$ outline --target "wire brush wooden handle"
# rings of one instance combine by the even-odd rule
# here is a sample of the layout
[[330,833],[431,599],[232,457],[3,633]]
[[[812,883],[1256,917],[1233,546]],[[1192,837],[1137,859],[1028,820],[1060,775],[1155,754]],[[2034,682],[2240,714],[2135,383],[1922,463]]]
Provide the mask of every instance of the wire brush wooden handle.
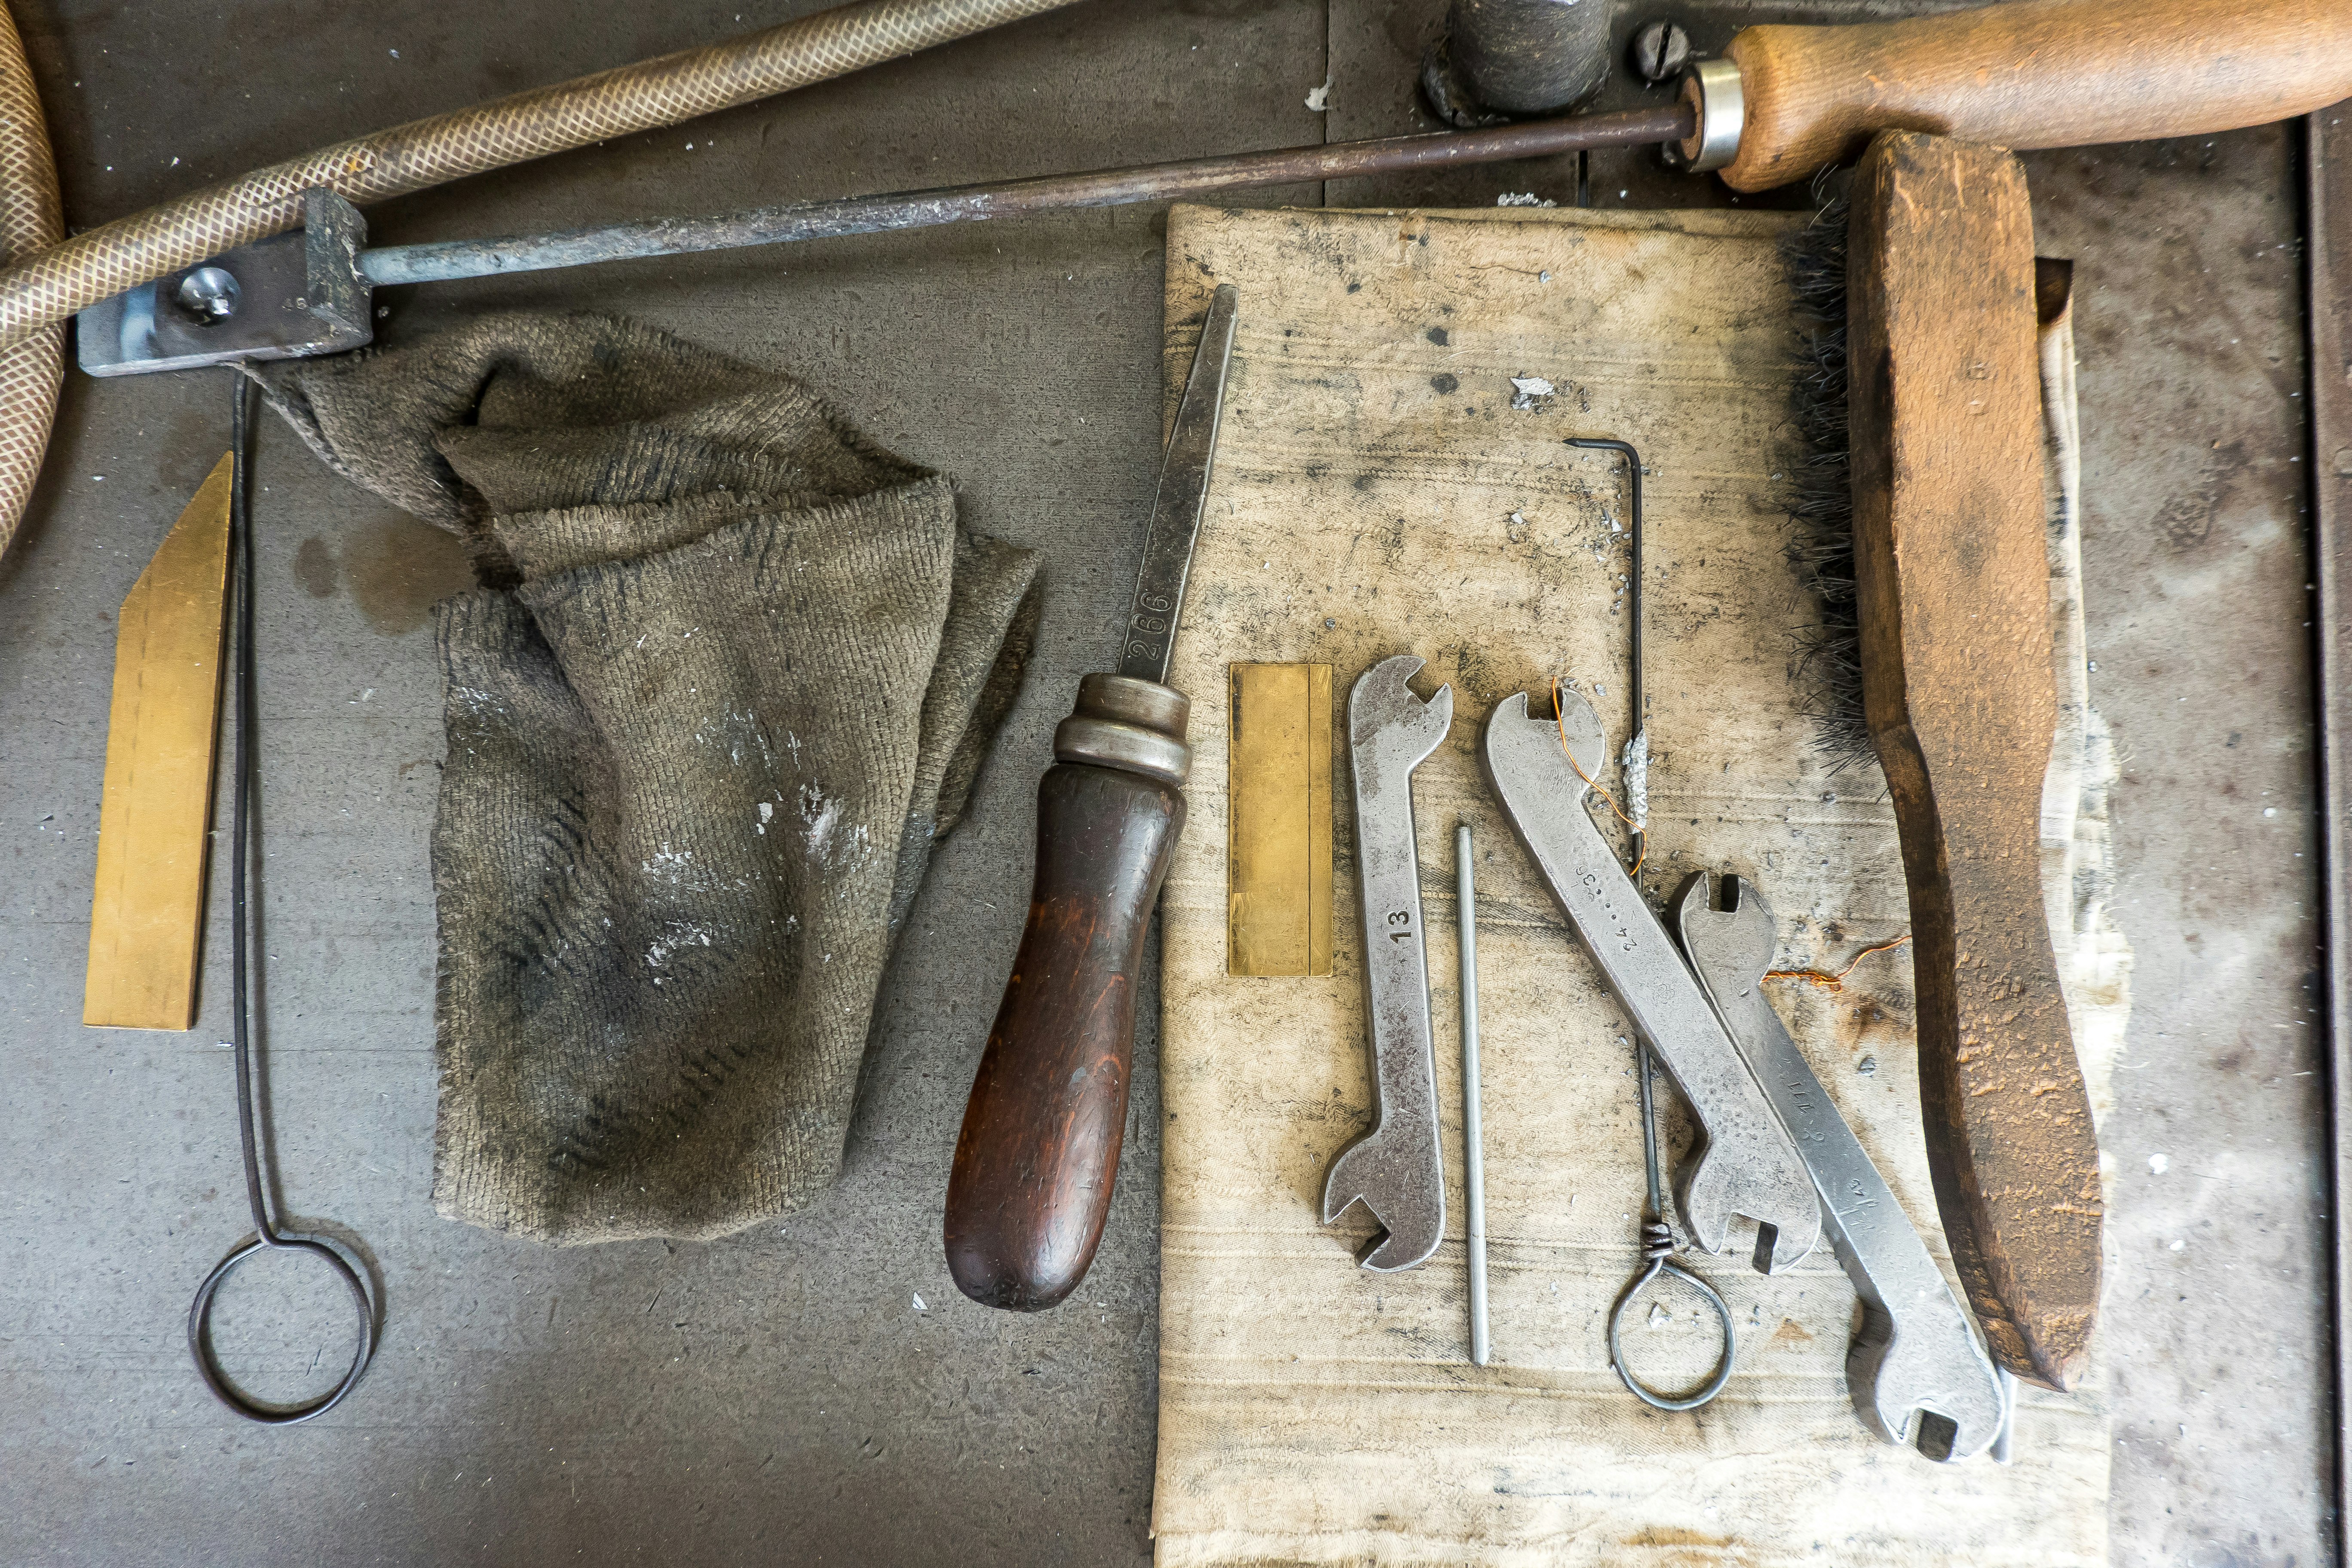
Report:
[[1855,576],[1865,718],[1894,804],[1913,921],[1921,1101],[1931,1176],[1954,1262],[1996,1360],[2021,1378],[2066,1390],[2084,1367],[2100,1294],[2103,1207],[2094,1123],[2069,1026],[2042,891],[2039,810],[2057,718],[2050,621],[2032,225],[2023,170],[2012,154],[1981,144],[1896,132],[1877,138],[1856,173],[1848,239],[1848,329]]
[[1760,26],[1738,33],[1727,52],[1738,69],[1746,112],[1736,159],[1721,171],[1726,183],[1741,191],[1771,189],[1858,154],[1872,133],[1889,128],[1928,132],[2013,148],[2076,146],[2211,132],[2290,118],[2352,96],[2352,4],[2345,0],[2022,0],[1979,9],[1886,23],[1823,26]]

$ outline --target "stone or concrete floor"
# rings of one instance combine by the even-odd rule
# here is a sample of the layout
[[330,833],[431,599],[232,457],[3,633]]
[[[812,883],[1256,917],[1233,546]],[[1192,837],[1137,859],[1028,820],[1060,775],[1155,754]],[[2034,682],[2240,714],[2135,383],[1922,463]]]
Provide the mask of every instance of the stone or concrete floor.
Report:
[[[394,294],[384,337],[401,342],[491,305],[624,310],[811,379],[888,446],[958,476],[971,524],[1045,550],[1050,587],[1039,658],[967,825],[942,847],[885,991],[842,1182],[807,1213],[715,1244],[552,1250],[443,1222],[430,1210],[432,919],[425,851],[441,743],[425,606],[464,579],[447,542],[330,477],[275,426],[258,443],[271,1087],[288,1211],[355,1238],[383,1271],[388,1323],[374,1371],[349,1405],[311,1427],[257,1431],[215,1407],[185,1363],[186,1296],[247,1226],[236,1162],[222,910],[214,910],[202,1022],[187,1036],[84,1032],[78,1021],[117,603],[226,441],[223,374],[68,384],[41,496],[0,581],[0,1018],[8,1037],[0,1140],[0,1559],[14,1563],[716,1562],[1108,1563],[1147,1559],[1155,1399],[1157,1153],[1152,1030],[1139,1041],[1138,1110],[1105,1250],[1077,1300],[1037,1318],[984,1313],[952,1289],[936,1239],[953,1131],[1023,911],[1033,784],[1076,674],[1102,661],[1145,518],[1159,421],[1160,218],[1142,209]],[[2330,1563],[2320,1034],[2294,141],[2276,131],[2031,158],[2044,249],[2078,258],[2093,687],[2126,760],[2116,809],[2120,921],[2140,955],[2132,1040],[2103,1141],[2120,1174],[2105,1319],[2116,1434],[2115,1561],[2227,1568]],[[1390,132],[1416,126],[1407,79],[1438,0],[1087,0],[1066,12],[846,82],[388,205],[370,215],[381,237],[474,234]],[[348,133],[726,35],[805,1],[339,5],[314,0],[17,0],[78,226]],[[350,1342],[325,1285],[289,1271],[224,1301],[221,1335],[267,1393],[313,1387]],[[1341,189],[1330,200],[1486,205],[1504,188],[1570,197],[1573,170],[1551,163]],[[1598,203],[1692,201],[1706,192],[1629,156],[1594,161]],[[1708,43],[1748,5],[1694,5]],[[1303,104],[1328,77],[1331,113]]]

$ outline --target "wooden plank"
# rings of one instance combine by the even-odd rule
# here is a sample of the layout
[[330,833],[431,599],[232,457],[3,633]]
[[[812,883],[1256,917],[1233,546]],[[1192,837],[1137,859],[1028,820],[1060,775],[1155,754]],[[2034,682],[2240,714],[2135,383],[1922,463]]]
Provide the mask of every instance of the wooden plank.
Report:
[[90,1026],[184,1031],[194,1025],[222,671],[232,459],[225,455],[188,505],[121,606],[82,1022]]
[[1228,973],[1244,976],[1328,976],[1332,967],[1332,667],[1321,664],[1235,664],[1231,667]]

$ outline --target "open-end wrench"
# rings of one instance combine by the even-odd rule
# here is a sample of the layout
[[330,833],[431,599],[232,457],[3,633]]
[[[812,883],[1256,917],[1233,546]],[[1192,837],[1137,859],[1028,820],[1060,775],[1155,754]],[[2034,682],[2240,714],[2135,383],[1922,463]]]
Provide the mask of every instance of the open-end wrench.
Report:
[[1776,953],[1777,926],[1771,909],[1754,887],[1727,873],[1721,879],[1723,909],[1713,908],[1704,871],[1688,881],[1672,906],[1675,921],[1701,984],[1803,1156],[1822,1203],[1826,1233],[1864,1309],[1863,1326],[1848,1350],[1849,1394],[1864,1424],[1891,1443],[1911,1439],[1929,1459],[1965,1459],[1991,1444],[2001,1425],[2005,1399],[1998,1374],[1948,1283],[1887,1184],[1824,1091],[1762,990],[1761,980]]
[[1406,684],[1424,663],[1418,656],[1396,655],[1369,668],[1353,686],[1348,708],[1362,938],[1362,959],[1376,1101],[1374,1127],[1338,1156],[1327,1175],[1322,1218],[1328,1225],[1358,1201],[1386,1228],[1359,1256],[1363,1268],[1392,1272],[1420,1264],[1436,1249],[1444,1228],[1444,1186],[1440,1157],[1430,1001],[1411,790],[1411,773],[1444,741],[1453,720],[1453,693],[1444,685],[1425,703]]
[[1601,726],[1589,701],[1562,688],[1559,721],[1529,717],[1526,693],[1515,693],[1497,706],[1486,730],[1483,751],[1488,776],[1518,837],[1537,862],[1558,904],[1596,962],[1612,994],[1657,1055],[1700,1123],[1701,1136],[1675,1179],[1675,1195],[1686,1226],[1702,1247],[1718,1255],[1727,1249],[1731,1217],[1744,1215],[1759,1226],[1753,1260],[1759,1272],[1775,1272],[1806,1256],[1820,1238],[1821,1215],[1810,1174],[1672,940],[1639,893],[1584,805],[1589,779],[1600,776],[1605,752]]

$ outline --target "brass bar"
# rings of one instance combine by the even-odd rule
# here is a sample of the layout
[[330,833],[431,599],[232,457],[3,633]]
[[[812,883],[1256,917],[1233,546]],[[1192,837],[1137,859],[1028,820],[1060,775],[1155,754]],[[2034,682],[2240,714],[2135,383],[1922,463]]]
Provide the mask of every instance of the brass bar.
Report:
[[1319,664],[1236,664],[1230,667],[1229,836],[1229,973],[1239,976],[1328,976],[1332,962],[1332,667]]

